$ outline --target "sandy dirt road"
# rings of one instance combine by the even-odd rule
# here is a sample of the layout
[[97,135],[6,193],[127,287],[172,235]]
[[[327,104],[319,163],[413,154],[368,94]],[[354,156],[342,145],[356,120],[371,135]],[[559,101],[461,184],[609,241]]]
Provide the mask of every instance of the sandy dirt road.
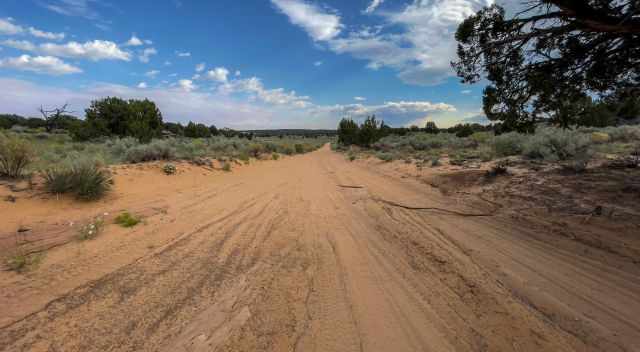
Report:
[[[636,262],[541,231],[503,215],[497,205],[481,200],[461,202],[413,180],[391,177],[358,163],[351,163],[326,147],[314,153],[264,163],[195,184],[180,192],[163,193],[161,184],[154,185],[157,197],[126,201],[125,207],[150,211],[145,224],[126,231],[110,224],[103,235],[93,241],[75,242],[51,250],[39,268],[27,274],[0,273],[3,293],[0,297],[0,351],[614,351],[640,351],[640,273]],[[427,211],[398,207],[438,208]]]

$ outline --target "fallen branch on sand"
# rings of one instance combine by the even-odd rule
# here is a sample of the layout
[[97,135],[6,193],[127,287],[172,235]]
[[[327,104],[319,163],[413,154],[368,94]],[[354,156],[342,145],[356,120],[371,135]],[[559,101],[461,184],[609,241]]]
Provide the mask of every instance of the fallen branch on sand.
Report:
[[364,186],[352,185],[337,185],[338,187],[347,188],[361,189],[365,187]]

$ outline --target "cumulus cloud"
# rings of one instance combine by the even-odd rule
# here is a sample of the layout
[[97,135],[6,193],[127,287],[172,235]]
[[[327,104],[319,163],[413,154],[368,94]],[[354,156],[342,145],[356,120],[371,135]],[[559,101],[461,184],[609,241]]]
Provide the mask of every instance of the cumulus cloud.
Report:
[[193,82],[192,80],[184,79],[178,81],[178,85],[183,91],[187,92],[191,92],[197,89],[197,87]]
[[39,56],[33,57],[29,55],[21,55],[23,56],[12,58],[8,58],[0,60],[0,68],[7,68],[44,74],[57,75],[63,75],[83,72],[80,68],[71,65],[64,62],[58,58],[50,56]]
[[158,53],[156,49],[154,48],[145,48],[140,54],[138,57],[139,61],[144,63],[148,63],[150,61],[150,57],[157,54]]
[[368,100],[364,97],[357,96],[353,98],[355,99],[353,100],[360,101],[364,101]]
[[134,34],[124,45],[125,46],[140,46],[144,45],[144,42]]
[[311,106],[310,97],[297,95],[295,91],[286,92],[284,88],[266,89],[260,79],[256,77],[251,77],[251,78],[232,81],[219,87],[219,91],[225,94],[237,92],[249,94],[252,99],[258,99],[265,103],[275,105],[282,105],[297,108],[305,108]]
[[145,76],[152,78],[155,78],[160,72],[159,70],[152,70],[147,72],[146,71]]
[[33,27],[29,27],[28,32],[33,36],[39,38],[51,40],[63,40],[67,34],[63,33],[58,33],[48,32],[37,29]]
[[283,13],[288,17],[291,23],[303,28],[311,37],[314,41],[327,41],[339,35],[343,27],[341,20],[339,15],[302,0],[271,0],[272,3]]
[[8,35],[12,35],[19,34],[24,32],[24,28],[18,25],[14,24],[11,20],[7,18],[3,19],[4,18],[0,18],[0,34]]
[[227,82],[229,73],[228,69],[227,69],[223,67],[216,67],[216,68],[207,72],[207,78],[208,78],[217,82],[223,83]]
[[461,94],[463,94],[467,95],[472,93],[472,91],[470,90],[463,90],[462,89]]
[[141,89],[145,89],[149,87],[148,86],[146,82],[140,82],[137,86],[137,88]]
[[64,33],[56,33],[43,31],[33,27],[24,28],[21,26],[14,23],[12,19],[8,18],[4,19],[0,18],[0,34],[9,35],[25,34],[29,34],[35,37],[44,39],[53,40],[61,40],[65,38],[66,34]]
[[371,2],[365,10],[364,12],[367,13],[371,13],[375,11],[384,1],[385,0],[372,0]]
[[206,66],[206,64],[204,63],[200,63],[195,66],[196,73],[197,72],[203,72],[205,70]]
[[179,57],[190,57],[191,55],[191,53],[189,52],[181,52],[177,51],[176,54]]
[[47,43],[41,44],[31,50],[32,51],[54,56],[70,58],[87,59],[92,61],[111,60],[117,60],[130,61],[130,54],[120,49],[116,43],[109,41],[97,40],[81,43],[72,41],[65,44]]
[[[329,11],[301,0],[271,0],[279,10],[289,17],[290,22],[305,29],[312,39],[325,43],[329,49],[339,54],[346,54],[367,61],[367,67],[374,69],[388,67],[396,70],[399,78],[406,83],[418,85],[438,85],[454,75],[449,63],[456,57],[456,43],[454,37],[458,24],[481,8],[493,4],[495,0],[413,0],[395,11],[386,11],[380,15],[384,22],[378,26],[367,26],[352,29],[346,33],[342,33],[345,27],[341,22],[340,16]],[[372,0],[365,11],[370,13],[376,10],[384,1]]]
[[29,51],[31,52],[36,51],[37,48],[36,45],[29,41],[23,40],[14,40],[8,39],[10,40],[6,40],[1,43],[4,46],[11,47],[17,49],[25,51]]
[[324,63],[321,61],[315,61],[314,64],[314,66],[318,67],[322,65]]

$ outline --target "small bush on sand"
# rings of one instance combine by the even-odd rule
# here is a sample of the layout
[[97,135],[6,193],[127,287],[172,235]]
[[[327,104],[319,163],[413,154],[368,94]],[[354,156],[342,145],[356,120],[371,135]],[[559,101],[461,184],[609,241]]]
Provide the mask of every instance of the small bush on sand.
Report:
[[92,239],[96,237],[103,231],[104,225],[104,220],[100,217],[96,217],[89,223],[81,228],[80,229],[77,236],[79,240],[87,240]]
[[439,156],[435,156],[431,158],[431,167],[436,167],[441,165],[440,161],[440,157]]
[[38,264],[41,260],[43,256],[42,253],[30,254],[25,254],[21,251],[6,258],[6,265],[9,270],[21,273]]
[[388,153],[381,152],[377,153],[376,152],[376,157],[386,162],[390,162],[394,159],[392,154]]
[[224,162],[222,166],[222,170],[228,172],[232,171],[231,170],[231,163],[227,161],[228,162]]
[[305,153],[305,146],[302,144],[295,144],[294,149],[295,147],[295,153],[300,154]]
[[6,136],[0,133],[0,176],[6,176],[12,178],[17,178],[22,176],[26,167],[33,161],[34,153],[31,146],[27,140],[13,136]]
[[110,174],[107,170],[103,169],[94,163],[86,162],[80,162],[70,167],[66,167],[46,170],[44,174],[46,188],[50,193],[57,194],[72,193],[79,199],[88,201],[102,198],[111,188],[113,182]]
[[140,219],[132,215],[128,212],[125,211],[119,215],[115,218],[115,223],[123,227],[127,228],[132,227],[136,225],[140,222]]
[[124,161],[131,163],[136,163],[159,160],[171,160],[175,158],[176,152],[166,141],[156,140],[149,144],[136,146],[129,149],[125,154]]
[[272,158],[273,160],[277,160],[281,157],[280,156],[279,154],[274,152],[273,154],[272,152]]
[[486,173],[486,177],[491,178],[498,177],[496,176],[504,175],[508,173],[508,169],[507,164],[505,161],[499,161],[490,168]]
[[168,163],[163,166],[163,172],[167,175],[172,175],[176,174],[177,170],[176,166],[174,164]]

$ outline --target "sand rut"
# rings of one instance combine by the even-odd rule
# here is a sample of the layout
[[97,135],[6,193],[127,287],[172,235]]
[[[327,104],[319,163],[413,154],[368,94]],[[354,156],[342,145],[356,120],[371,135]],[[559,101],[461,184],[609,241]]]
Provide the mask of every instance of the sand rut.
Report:
[[[634,299],[640,295],[638,271],[628,260],[607,252],[605,261],[582,256],[579,243],[547,242],[551,235],[535,232],[501,216],[472,218],[434,212],[417,212],[374,200],[372,196],[422,207],[441,207],[457,212],[483,212],[483,204],[461,204],[411,180],[391,178],[350,162],[326,148],[310,154],[256,165],[166,197],[167,211],[150,216],[147,224],[118,237],[108,232],[89,244],[72,243],[52,250],[40,269],[24,277],[0,272],[8,290],[0,302],[0,309],[12,307],[12,317],[0,331],[0,351],[448,351],[631,351],[640,346],[640,307]],[[66,278],[55,293],[38,289],[52,282],[55,272]]]

